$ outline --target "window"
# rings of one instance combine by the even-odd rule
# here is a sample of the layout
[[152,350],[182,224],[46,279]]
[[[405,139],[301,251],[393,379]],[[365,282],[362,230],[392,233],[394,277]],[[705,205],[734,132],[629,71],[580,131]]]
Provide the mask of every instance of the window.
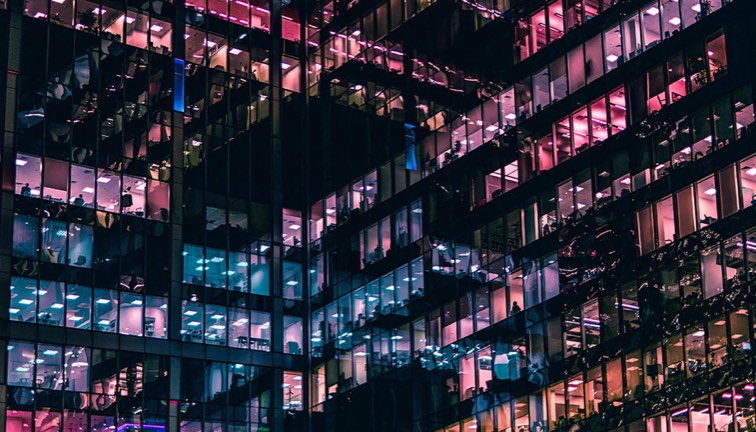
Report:
[[13,277],[11,281],[10,290],[11,291],[9,312],[11,320],[25,322],[36,322],[37,316],[37,280],[18,277]]
[[302,296],[302,274],[301,265],[295,262],[283,261],[283,280],[284,284],[283,289],[283,294],[284,298],[291,299],[301,300]]
[[584,56],[583,45],[580,45],[568,52],[567,57],[569,84],[569,92],[572,93],[586,85],[586,73],[585,68],[586,64]]
[[593,82],[604,74],[604,63],[601,34],[599,34],[588,40],[585,44],[585,67],[586,79],[588,83]]
[[144,315],[144,336],[152,338],[156,338],[163,339],[167,338],[167,332],[168,322],[167,309],[168,305],[167,298],[147,295],[145,300]]
[[299,372],[293,372],[285,371],[283,379],[284,395],[284,402],[283,409],[288,410],[302,410],[302,387],[301,383],[302,379],[302,374]]
[[753,206],[756,202],[756,156],[754,156],[741,161],[739,164],[740,172],[743,206],[748,207]]
[[716,203],[717,191],[715,184],[714,177],[711,176],[697,182],[696,186],[698,202],[698,216],[701,229],[713,223],[718,220],[717,201]]
[[735,123],[737,138],[741,137],[750,130],[754,121],[753,97],[750,85],[737,91],[734,96]]
[[72,266],[87,268],[92,268],[93,236],[93,227],[81,224],[70,223],[68,231],[68,264]]
[[677,220],[680,237],[684,237],[696,230],[694,203],[693,198],[693,192],[692,187],[687,187],[675,193],[675,197],[677,208]]
[[68,235],[66,223],[52,219],[43,220],[42,231],[41,257],[43,262],[48,262],[62,264],[67,264],[67,248],[66,239]]
[[740,210],[738,192],[738,185],[737,172],[734,165],[731,165],[717,172],[717,181],[719,185],[719,189],[717,195],[719,207],[722,211],[722,217],[726,217],[731,215]]
[[642,7],[640,12],[642,23],[643,33],[643,37],[645,49],[652,47],[658,43],[661,39],[661,17],[659,13],[658,2],[659,1],[656,0]]
[[16,159],[16,194],[29,197],[41,197],[41,181],[42,165],[41,158],[29,155],[18,153]]
[[670,244],[676,240],[673,198],[670,196],[659,201],[655,204],[657,229],[657,236],[658,246]]
[[[36,358],[35,345],[34,343],[15,341],[9,341],[8,346],[7,381],[9,385],[24,387],[32,387],[35,382],[34,375],[34,359]],[[29,425],[31,422],[31,417],[29,417]]]
[[530,38],[532,42],[532,49],[531,54],[537,52],[547,44],[546,19],[546,13],[544,9],[541,9],[530,17]]
[[92,288],[70,284],[67,287],[65,299],[66,305],[66,326],[71,328],[86,329],[91,329],[92,295]]
[[[298,317],[288,316],[284,316],[284,353],[300,355],[302,354],[302,319]],[[349,313],[345,316],[349,317]]]
[[13,257],[36,260],[38,257],[38,248],[39,236],[38,219],[34,217],[15,214],[13,226]]
[[562,0],[557,0],[548,5],[549,42],[552,42],[564,35],[564,14]]
[[[113,212],[120,212],[121,204],[121,181],[120,176],[113,172],[101,169],[98,170],[97,187],[97,208],[101,210],[107,210]],[[124,201],[128,201],[127,197]]]
[[[659,8],[661,17],[662,27],[665,39],[670,37],[680,30],[682,21],[680,17],[680,6],[679,2],[661,2]],[[648,10],[645,11],[649,14]]]
[[143,332],[143,318],[144,302],[142,294],[121,292],[120,297],[119,333],[127,335],[142,336]]
[[204,336],[205,343],[209,344],[225,346],[227,343],[227,312],[226,307],[217,305],[207,304],[205,306],[205,331]]
[[270,314],[266,312],[250,311],[250,349],[265,351],[270,351],[270,339],[271,335],[270,322]]
[[92,208],[94,204],[95,181],[94,170],[95,169],[72,164],[71,169],[70,202],[75,205]]
[[93,316],[92,315],[93,325],[93,329],[97,331],[116,333],[118,330],[118,292],[110,290],[95,288],[94,293]]
[[550,104],[550,90],[549,73],[548,68],[545,68],[540,71],[536,72],[533,79],[535,112],[538,112]]
[[623,61],[620,26],[618,25],[605,31],[604,34],[604,42],[605,66],[606,72],[616,69]]
[[625,58],[627,60],[634,58],[642,52],[643,48],[641,37],[640,24],[638,14],[634,14],[622,21],[623,33],[623,38]]
[[42,280],[39,289],[37,292],[38,302],[38,323],[41,324],[56,326],[64,326],[64,310],[65,306],[64,295],[64,282],[59,282]]

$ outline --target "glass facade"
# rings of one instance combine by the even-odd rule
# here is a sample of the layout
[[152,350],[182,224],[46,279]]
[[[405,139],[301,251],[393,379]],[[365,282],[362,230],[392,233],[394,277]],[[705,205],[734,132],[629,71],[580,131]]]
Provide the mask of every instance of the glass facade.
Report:
[[0,184],[0,430],[13,432],[144,431],[231,432],[335,431],[462,432],[705,432],[756,431],[756,399],[752,342],[756,334],[756,176],[755,113],[756,3],[748,0],[297,0],[0,0],[0,119]]

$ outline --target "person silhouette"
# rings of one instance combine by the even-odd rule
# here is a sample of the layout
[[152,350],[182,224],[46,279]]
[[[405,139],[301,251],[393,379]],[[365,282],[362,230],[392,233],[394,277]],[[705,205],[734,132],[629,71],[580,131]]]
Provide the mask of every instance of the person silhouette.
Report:
[[121,202],[121,207],[125,209],[131,207],[133,204],[133,197],[131,193],[131,187],[127,187],[122,195]]
[[521,307],[518,305],[517,301],[515,301],[512,303],[511,312],[512,315],[517,313],[521,311]]

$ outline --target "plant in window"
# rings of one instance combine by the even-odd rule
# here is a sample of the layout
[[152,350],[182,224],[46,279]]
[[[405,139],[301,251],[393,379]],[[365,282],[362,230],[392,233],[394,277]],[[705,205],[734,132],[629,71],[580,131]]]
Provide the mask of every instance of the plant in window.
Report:
[[693,82],[697,85],[702,86],[708,83],[710,80],[708,71],[705,69],[695,73],[692,77]]
[[702,17],[704,17],[708,15],[711,11],[711,0],[701,0],[701,11],[700,13]]
[[77,18],[79,23],[83,28],[85,30],[92,32],[97,32],[97,23],[98,19],[92,11],[83,12],[77,13]]

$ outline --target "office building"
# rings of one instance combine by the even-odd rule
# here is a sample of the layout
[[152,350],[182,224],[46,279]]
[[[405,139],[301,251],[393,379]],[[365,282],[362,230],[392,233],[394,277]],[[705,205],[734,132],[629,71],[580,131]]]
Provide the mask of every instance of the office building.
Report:
[[756,60],[756,3],[749,0],[339,0],[335,1],[189,0],[0,0],[0,88],[3,92],[0,171],[0,429],[11,432],[98,431],[277,432],[281,431],[532,432],[539,431],[680,432],[756,430],[753,339],[756,328],[756,141],[753,103]]

